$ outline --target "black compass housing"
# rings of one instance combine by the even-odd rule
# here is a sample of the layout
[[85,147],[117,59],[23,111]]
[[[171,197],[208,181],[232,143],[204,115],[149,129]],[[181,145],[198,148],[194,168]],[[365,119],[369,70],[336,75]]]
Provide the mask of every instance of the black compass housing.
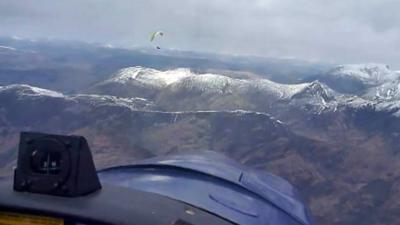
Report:
[[28,132],[22,132],[20,138],[17,167],[14,174],[14,191],[37,193],[69,197],[73,197],[85,195],[101,189],[101,185],[99,180],[97,174],[89,147],[85,138],[80,136],[68,136],[38,133]]

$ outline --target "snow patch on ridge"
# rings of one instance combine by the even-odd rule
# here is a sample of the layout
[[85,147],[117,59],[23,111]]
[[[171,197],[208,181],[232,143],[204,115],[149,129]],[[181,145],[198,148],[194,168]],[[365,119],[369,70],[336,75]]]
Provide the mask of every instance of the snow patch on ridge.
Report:
[[388,65],[382,64],[351,64],[347,65],[341,65],[328,72],[327,76],[332,76],[337,77],[348,78],[361,81],[365,84],[370,86],[377,85],[384,83],[384,82],[392,80],[400,76],[400,74],[394,71],[391,71]]
[[115,82],[124,83],[135,80],[140,82],[153,84],[159,86],[165,86],[173,83],[179,81],[179,80],[193,75],[189,69],[179,68],[174,70],[160,71],[153,69],[146,68],[142,67],[130,67],[121,70],[108,81]]
[[223,75],[207,73],[205,74],[198,74],[194,73],[189,69],[180,68],[172,70],[161,71],[142,67],[129,67],[121,70],[106,82],[113,82],[125,85],[129,85],[129,82],[137,82],[140,84],[145,84],[151,87],[156,87],[161,88],[158,90],[182,91],[184,90],[198,93],[219,94],[228,94],[243,95],[252,92],[257,92],[261,94],[270,96],[276,99],[290,99],[296,94],[316,89],[310,94],[315,94],[328,96],[327,87],[317,82],[297,84],[282,84],[273,82],[267,79],[241,79],[233,78]]
[[58,92],[46,89],[44,89],[23,84],[13,84],[15,85],[1,86],[0,87],[0,92],[9,91],[14,91],[20,95],[35,96],[45,96],[59,98],[65,97],[63,94]]

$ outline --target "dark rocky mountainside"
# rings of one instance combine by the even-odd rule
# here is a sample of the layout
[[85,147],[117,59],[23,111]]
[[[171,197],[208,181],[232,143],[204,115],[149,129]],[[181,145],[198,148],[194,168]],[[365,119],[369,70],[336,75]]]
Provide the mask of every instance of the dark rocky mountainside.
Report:
[[[272,172],[287,179],[297,187],[309,204],[318,224],[330,224],[334,225],[355,224],[375,225],[382,224],[397,224],[400,211],[400,168],[399,139],[400,121],[396,104],[382,106],[387,103],[338,93],[319,81],[295,85],[285,85],[258,79],[237,79],[215,74],[198,75],[186,70],[159,71],[136,67],[124,70],[83,92],[87,94],[66,95],[61,93],[26,85],[0,86],[0,160],[1,172],[3,176],[12,174],[12,168],[15,164],[16,150],[19,132],[26,130],[84,135],[89,140],[98,168],[128,163],[134,160],[162,154],[208,149],[221,152],[244,164]],[[138,87],[143,88],[138,92],[133,91]],[[109,93],[105,86],[114,92]]]

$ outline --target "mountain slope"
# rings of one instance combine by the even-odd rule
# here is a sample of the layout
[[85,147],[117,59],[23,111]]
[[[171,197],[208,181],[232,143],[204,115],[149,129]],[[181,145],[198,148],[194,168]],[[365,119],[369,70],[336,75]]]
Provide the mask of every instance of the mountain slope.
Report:
[[[221,152],[249,166],[270,171],[291,181],[298,188],[309,203],[318,223],[335,225],[350,224],[359,224],[354,221],[367,221],[363,224],[374,225],[376,221],[387,221],[387,224],[397,224],[399,210],[397,189],[400,184],[400,159],[395,147],[400,145],[398,136],[393,136],[396,130],[400,130],[400,121],[390,113],[378,112],[366,105],[333,111],[329,107],[317,113],[305,110],[296,111],[291,108],[304,104],[306,98],[316,98],[318,106],[323,101],[327,104],[334,99],[324,85],[315,82],[296,89],[285,96],[277,95],[277,99],[289,99],[294,105],[280,104],[281,110],[286,106],[287,119],[281,121],[268,114],[241,110],[225,111],[162,112],[153,110],[156,105],[148,100],[137,98],[120,98],[113,96],[89,95],[68,95],[24,85],[4,86],[0,88],[0,100],[2,104],[0,110],[0,141],[2,148],[0,155],[1,174],[9,174],[15,162],[18,131],[25,130],[85,135],[88,139],[98,168],[112,165],[125,164],[134,160],[156,155],[205,149],[209,149]],[[374,123],[365,123],[369,119],[373,119]],[[378,210],[371,214],[371,207]],[[209,91],[200,87],[198,90]],[[377,193],[376,189],[385,191]],[[384,125],[390,123],[391,127]]]
[[[326,108],[329,104],[344,98],[343,95],[338,94],[325,85],[315,81],[310,83],[296,84],[292,85],[275,83],[266,79],[242,79],[232,78],[226,75],[210,74],[200,74],[194,73],[187,69],[181,69],[162,71],[140,67],[134,67],[121,70],[108,79],[95,85],[87,91],[87,93],[102,94],[110,94],[121,97],[144,97],[150,99],[163,110],[171,111],[192,110],[231,110],[238,109],[268,112],[276,106],[275,104],[285,104],[296,101],[300,104],[310,104],[316,106],[316,108]],[[300,103],[303,94],[305,96],[304,101]]]
[[311,77],[307,79],[308,81],[313,80],[318,80],[326,84],[331,88],[341,93],[361,95],[365,94],[371,89],[373,89],[386,83],[391,82],[400,78],[400,72],[390,70],[389,66],[381,64],[350,64],[348,65],[341,65],[336,67],[332,69],[327,72],[320,75]]
[[[320,80],[296,85],[279,84],[265,79],[253,78],[240,79],[218,74],[198,74],[186,69],[162,71],[140,67],[122,69],[111,77],[95,85],[84,94],[69,95],[25,85],[0,86],[0,143],[2,147],[0,154],[1,174],[9,174],[15,162],[18,131],[29,130],[83,135],[87,137],[94,152],[96,163],[99,167],[129,163],[133,160],[161,154],[207,149],[221,152],[243,163],[256,168],[270,171],[291,181],[301,192],[310,205],[318,224],[340,225],[352,224],[376,225],[380,223],[393,225],[400,223],[399,218],[400,156],[398,149],[400,145],[400,107],[395,98],[370,97],[365,94],[355,95],[344,94],[334,90]],[[391,83],[385,82],[364,90],[369,90]],[[395,81],[391,79],[393,90],[397,87]]]

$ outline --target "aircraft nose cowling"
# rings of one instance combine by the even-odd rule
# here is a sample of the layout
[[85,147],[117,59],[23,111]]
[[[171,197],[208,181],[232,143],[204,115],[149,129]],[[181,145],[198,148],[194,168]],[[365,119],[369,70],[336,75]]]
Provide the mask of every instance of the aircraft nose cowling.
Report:
[[130,165],[109,168],[99,172],[99,176],[102,182],[108,183],[159,194],[167,197],[185,202],[199,208],[206,210],[226,219],[238,224],[254,225],[258,224],[273,225],[313,225],[311,217],[306,206],[301,202],[295,189],[285,180],[269,173],[248,168],[220,154],[208,151],[157,157],[137,162]]

